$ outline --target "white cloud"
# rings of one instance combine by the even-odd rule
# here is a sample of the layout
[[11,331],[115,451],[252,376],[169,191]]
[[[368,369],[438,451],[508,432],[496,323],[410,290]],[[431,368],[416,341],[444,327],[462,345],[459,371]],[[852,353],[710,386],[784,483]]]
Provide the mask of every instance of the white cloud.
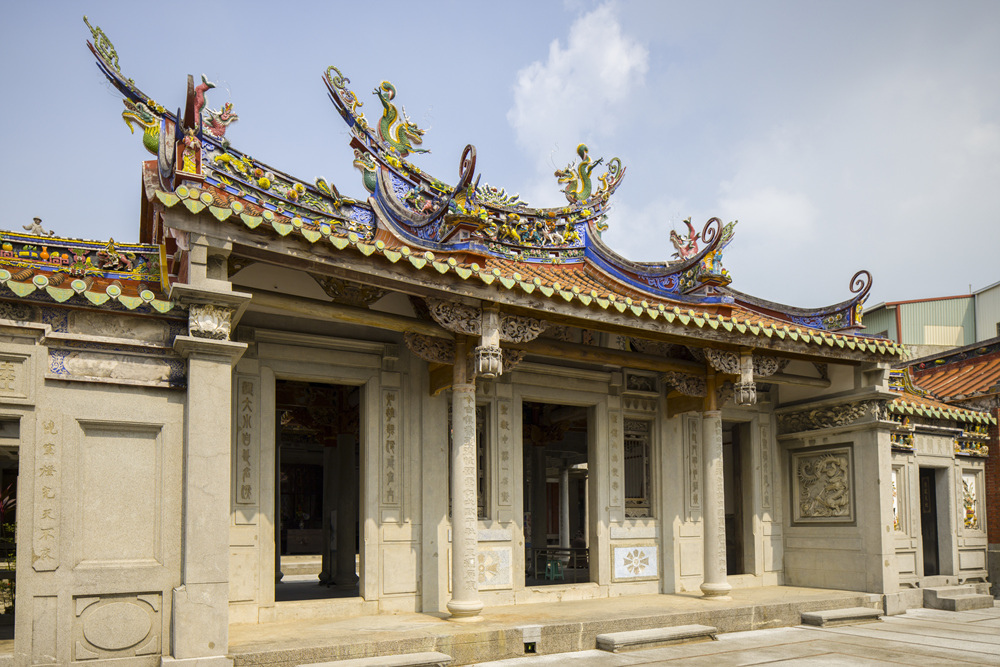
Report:
[[507,120],[515,131],[518,144],[533,156],[539,174],[551,170],[553,162],[560,167],[575,157],[575,148],[578,143],[614,133],[615,119],[637,87],[643,84],[649,57],[648,48],[623,34],[614,3],[607,3],[580,17],[573,23],[565,46],[557,39],[551,42],[546,62],[536,61],[518,72],[514,90],[514,104],[507,114]]

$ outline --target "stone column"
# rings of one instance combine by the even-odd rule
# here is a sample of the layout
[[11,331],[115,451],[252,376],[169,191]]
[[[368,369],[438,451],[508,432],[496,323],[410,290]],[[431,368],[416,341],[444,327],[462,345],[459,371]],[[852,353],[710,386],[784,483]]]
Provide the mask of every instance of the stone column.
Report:
[[475,384],[467,382],[466,361],[466,344],[464,336],[456,337],[453,384],[451,474],[452,524],[452,598],[446,605],[454,620],[481,620],[479,613],[484,606],[478,595],[477,528],[478,518],[476,480],[476,439]]
[[714,372],[710,369],[707,385],[706,410],[703,415],[702,440],[702,454],[704,469],[704,512],[703,519],[704,541],[704,580],[701,587],[704,597],[727,599],[731,588],[727,581],[726,562],[723,454],[721,411],[717,409],[715,391]]
[[338,482],[337,522],[335,539],[336,543],[336,572],[333,579],[336,586],[353,587],[358,583],[356,563],[356,529],[358,517],[359,493],[355,459],[356,439],[353,434],[339,434],[337,442]]
[[281,511],[281,425],[280,418],[276,420],[275,428],[276,432],[274,494],[275,498],[274,507],[274,518],[275,562],[274,566],[275,578],[275,584],[281,584],[283,577],[283,573],[281,567],[281,528],[282,524]]
[[228,340],[231,329],[250,295],[205,290],[176,284],[170,296],[189,307],[189,335],[175,337],[174,349],[187,360],[187,388],[185,412],[183,462],[183,511],[181,523],[181,584],[172,592],[171,657],[164,657],[163,662],[197,665],[232,665],[228,657],[229,585],[229,549],[231,514],[232,442],[232,367],[246,349],[246,345]]
[[[533,459],[531,495],[532,501],[532,528],[531,532],[533,567],[538,564],[538,560],[535,556],[535,549],[547,549],[548,518],[547,495],[547,474],[546,465],[547,461],[546,448],[542,445],[532,444]],[[544,570],[545,563],[541,562],[541,571],[534,572],[537,578]]]
[[569,498],[569,467],[568,462],[564,460],[560,470],[559,487],[559,500],[560,504],[559,511],[559,546],[562,548],[570,548],[570,533]]
[[322,585],[330,584],[333,577],[334,566],[333,561],[336,550],[332,545],[336,537],[332,532],[330,525],[331,514],[339,509],[338,505],[341,499],[339,485],[335,485],[336,468],[339,451],[339,445],[336,449],[327,442],[323,447],[322,514],[322,524],[321,570],[318,581]]

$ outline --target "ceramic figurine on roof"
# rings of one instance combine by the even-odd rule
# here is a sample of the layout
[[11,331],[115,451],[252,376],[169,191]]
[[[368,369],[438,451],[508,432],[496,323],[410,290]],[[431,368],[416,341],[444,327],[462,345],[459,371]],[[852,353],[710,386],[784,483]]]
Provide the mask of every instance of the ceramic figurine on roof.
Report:
[[569,203],[587,202],[593,197],[602,197],[610,194],[622,179],[625,170],[622,166],[620,159],[616,157],[609,162],[606,173],[600,176],[601,187],[594,193],[591,175],[595,168],[603,162],[603,157],[593,162],[589,156],[589,150],[586,144],[581,143],[577,148],[577,153],[580,159],[579,165],[574,160],[565,168],[556,170],[554,174],[559,182],[566,184],[563,191]]
[[401,156],[406,157],[410,152],[419,153],[428,153],[428,149],[416,148],[412,145],[422,143],[422,138],[425,132],[409,119],[403,106],[401,115],[392,102],[396,93],[395,87],[388,81],[383,81],[373,92],[379,99],[383,106],[383,113],[378,126],[380,138],[386,142]]

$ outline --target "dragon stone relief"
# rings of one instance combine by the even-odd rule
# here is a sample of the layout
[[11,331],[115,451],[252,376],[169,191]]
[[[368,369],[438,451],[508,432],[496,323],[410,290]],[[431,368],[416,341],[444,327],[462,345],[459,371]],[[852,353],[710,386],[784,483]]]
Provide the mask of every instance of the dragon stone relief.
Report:
[[795,492],[795,521],[815,519],[826,520],[837,519],[850,521],[853,517],[851,502],[851,469],[849,448],[835,450],[812,454],[800,453],[795,458],[796,487]]

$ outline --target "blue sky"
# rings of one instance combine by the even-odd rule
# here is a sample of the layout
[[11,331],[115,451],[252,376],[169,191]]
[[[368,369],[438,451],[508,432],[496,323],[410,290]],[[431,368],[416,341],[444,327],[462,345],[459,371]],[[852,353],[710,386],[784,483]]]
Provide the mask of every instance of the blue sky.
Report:
[[364,195],[345,127],[328,100],[320,77],[334,63],[347,75],[370,117],[378,116],[371,90],[383,79],[392,80],[411,118],[428,129],[418,167],[454,183],[463,146],[475,143],[482,180],[517,193],[536,206],[563,202],[552,172],[570,162],[579,141],[588,143],[592,157],[620,157],[629,171],[615,196],[605,240],[618,251],[636,260],[664,261],[674,252],[667,235],[690,215],[699,226],[711,216],[740,221],[724,260],[739,291],[805,308],[847,299],[849,277],[861,267],[875,275],[870,302],[959,294],[1000,280],[996,258],[1000,226],[1000,3],[990,1],[676,2],[672,0],[535,2],[230,3],[23,2],[6,6],[0,34],[4,104],[0,111],[1,181],[0,228],[18,229],[37,215],[59,235],[136,240],[141,162],[148,156],[122,121],[120,96],[104,81],[87,49],[83,14],[106,31],[118,51],[122,71],[168,109],[182,105],[187,73],[219,83],[207,100],[213,109],[230,100],[241,119],[227,133],[236,148],[308,181],[322,175],[349,195]]

